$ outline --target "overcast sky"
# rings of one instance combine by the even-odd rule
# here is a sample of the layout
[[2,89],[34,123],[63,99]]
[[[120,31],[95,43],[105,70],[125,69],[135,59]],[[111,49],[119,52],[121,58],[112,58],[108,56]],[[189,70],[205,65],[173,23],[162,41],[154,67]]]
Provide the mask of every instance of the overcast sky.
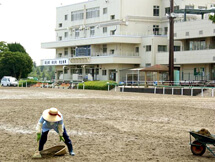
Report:
[[55,50],[49,49],[41,49],[41,42],[48,42],[55,41],[56,37],[55,31],[56,23],[56,8],[62,5],[66,5],[71,4],[83,2],[88,0],[0,0],[0,41],[4,41],[8,43],[13,43],[17,42],[24,46],[27,52],[35,62],[39,65],[41,59],[49,59],[55,57]]

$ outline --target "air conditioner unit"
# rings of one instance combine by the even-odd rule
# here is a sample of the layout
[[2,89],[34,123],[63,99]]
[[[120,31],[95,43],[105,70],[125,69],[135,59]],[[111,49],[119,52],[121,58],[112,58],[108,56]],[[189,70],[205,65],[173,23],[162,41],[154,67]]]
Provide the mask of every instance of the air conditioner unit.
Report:
[[84,28],[81,26],[80,25],[79,30],[82,30]]

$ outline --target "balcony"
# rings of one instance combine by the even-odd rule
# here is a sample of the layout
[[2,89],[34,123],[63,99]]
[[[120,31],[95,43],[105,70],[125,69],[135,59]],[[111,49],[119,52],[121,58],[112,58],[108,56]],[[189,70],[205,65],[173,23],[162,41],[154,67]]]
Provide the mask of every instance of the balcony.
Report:
[[141,62],[141,61],[140,57],[138,53],[124,53],[120,54],[114,53],[116,54],[106,53],[95,53],[91,54],[91,57],[74,57],[70,58],[70,63],[71,65],[76,64],[74,65],[81,64],[140,64]]
[[83,38],[74,39],[59,41],[43,43],[41,45],[42,48],[50,49],[59,48],[67,47],[78,46],[86,45],[101,44],[118,43],[122,43],[137,44],[141,44],[142,38],[141,36],[137,36],[119,35],[110,35],[108,36],[101,36],[97,37]]
[[175,29],[174,39],[177,40],[189,39],[193,38],[210,37],[215,36],[215,24],[211,22],[213,21],[207,20],[196,20],[192,21],[180,22],[175,23]]
[[[174,64],[194,64],[211,63],[215,63],[215,49],[209,49],[205,50],[185,51],[174,52]],[[156,56],[156,64],[169,64],[169,53],[167,52],[163,53],[157,53]]]
[[139,64],[141,63],[141,59],[140,58],[139,53],[113,53],[115,54],[107,53],[94,53],[90,55],[92,56],[77,56],[66,58],[61,58],[51,59],[41,60],[41,65],[47,66],[52,65],[74,65],[91,64]]

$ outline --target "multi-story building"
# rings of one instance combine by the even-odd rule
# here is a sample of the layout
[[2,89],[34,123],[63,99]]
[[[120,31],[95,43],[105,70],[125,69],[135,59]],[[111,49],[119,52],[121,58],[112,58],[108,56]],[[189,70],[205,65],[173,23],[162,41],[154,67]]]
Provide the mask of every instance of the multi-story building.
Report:
[[[55,59],[46,60],[42,60],[42,65],[56,65],[56,81],[73,81],[86,79],[91,80],[113,80],[117,82],[122,81],[120,76],[123,69],[127,69],[141,67],[145,67],[157,64],[164,64],[168,65],[168,31],[169,21],[166,15],[170,10],[170,4],[169,0],[90,0],[83,3],[74,4],[57,8],[56,31],[56,41],[52,42],[42,43],[42,48],[51,49],[56,49],[56,55]],[[175,66],[180,72],[180,79],[184,79],[188,73],[195,76],[204,73],[204,77],[208,75],[212,80],[211,75],[214,70],[215,56],[213,48],[215,39],[215,26],[208,20],[208,14],[203,16],[193,15],[186,15],[186,22],[183,21],[183,14],[175,19]],[[198,0],[175,0],[175,9],[209,9],[215,5],[215,0],[206,0],[202,1]]]

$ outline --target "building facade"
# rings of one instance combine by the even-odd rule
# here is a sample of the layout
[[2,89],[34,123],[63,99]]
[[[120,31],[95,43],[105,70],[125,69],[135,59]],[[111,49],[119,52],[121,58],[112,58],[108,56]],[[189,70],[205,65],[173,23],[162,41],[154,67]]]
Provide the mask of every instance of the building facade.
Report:
[[[127,69],[151,66],[157,64],[161,64],[168,65],[168,31],[169,21],[166,15],[169,14],[170,8],[169,0],[133,0],[131,3],[131,0],[90,0],[85,2],[61,7],[57,7],[56,26],[56,40],[52,42],[48,42],[42,43],[42,48],[51,49],[56,49],[56,54],[55,59],[40,60],[42,65],[56,65],[56,81],[70,81],[93,80],[113,80],[117,82],[123,81],[121,75],[123,75],[122,70]],[[207,79],[213,79],[212,73],[214,72],[215,55],[213,50],[215,37],[215,26],[208,19],[208,13],[203,16],[193,15],[187,15],[185,21],[182,13],[175,20],[175,54],[174,61],[175,67],[179,72],[181,80],[196,79],[203,79],[190,77],[201,75],[201,77],[207,76]],[[208,9],[215,6],[215,0],[188,0],[184,1],[180,0],[175,0],[175,9]]]

